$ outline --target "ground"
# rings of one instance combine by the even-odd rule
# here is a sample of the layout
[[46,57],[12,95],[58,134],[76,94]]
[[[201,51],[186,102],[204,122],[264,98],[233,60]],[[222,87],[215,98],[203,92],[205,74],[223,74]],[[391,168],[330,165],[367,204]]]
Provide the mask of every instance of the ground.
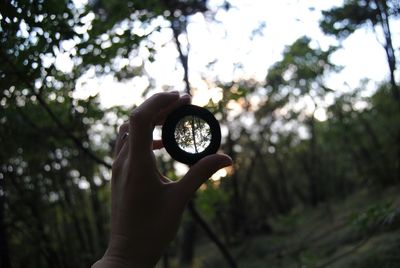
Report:
[[[296,268],[320,268],[324,267],[339,268],[395,268],[400,267],[400,190],[397,186],[386,190],[361,190],[345,200],[334,200],[333,205],[325,204],[321,205],[317,208],[296,208],[287,215],[274,219],[271,223],[274,228],[273,234],[260,234],[249,236],[242,242],[230,248],[238,263],[238,267],[253,268]],[[196,247],[194,268],[228,267],[215,246],[206,240]]]

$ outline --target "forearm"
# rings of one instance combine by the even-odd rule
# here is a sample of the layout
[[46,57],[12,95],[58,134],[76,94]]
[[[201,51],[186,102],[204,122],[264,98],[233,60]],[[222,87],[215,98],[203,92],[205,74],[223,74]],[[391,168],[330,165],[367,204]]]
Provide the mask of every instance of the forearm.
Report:
[[103,258],[99,260],[90,267],[93,268],[120,268],[135,267],[133,266],[129,266],[129,264],[120,260],[114,260],[108,259],[105,257],[103,257]]
[[[154,244],[150,245],[146,243],[146,239],[127,239],[122,236],[115,235],[111,241],[110,240],[109,246],[103,257],[98,261],[92,265],[92,268],[154,268],[160,258],[162,254]],[[141,241],[141,244],[130,243],[133,241]]]
[[115,258],[104,256],[104,257],[92,265],[91,268],[154,268],[154,267],[156,263],[152,264],[153,262],[149,260],[138,260],[138,261],[119,259],[121,258]]

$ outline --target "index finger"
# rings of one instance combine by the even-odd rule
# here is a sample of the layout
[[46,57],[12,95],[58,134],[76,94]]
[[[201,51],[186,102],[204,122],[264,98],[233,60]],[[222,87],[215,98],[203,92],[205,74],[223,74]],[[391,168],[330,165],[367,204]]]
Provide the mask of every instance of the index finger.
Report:
[[171,92],[169,93],[166,92],[162,93],[158,93],[152,96],[148,99],[142,104],[133,111],[130,117],[129,131],[130,145],[129,151],[131,155],[147,153],[152,151],[153,136],[153,132],[157,119],[162,111],[169,106],[173,104],[178,101],[179,97],[179,93],[175,92]]

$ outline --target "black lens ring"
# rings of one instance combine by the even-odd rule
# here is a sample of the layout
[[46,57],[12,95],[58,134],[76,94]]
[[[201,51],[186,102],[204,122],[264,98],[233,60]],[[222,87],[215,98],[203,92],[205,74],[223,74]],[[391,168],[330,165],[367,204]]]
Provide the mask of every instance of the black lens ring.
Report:
[[[188,104],[190,105],[184,105],[171,112],[167,117],[163,125],[162,130],[162,138],[163,144],[166,150],[171,156],[174,159],[180,162],[185,164],[192,165],[198,161],[202,158],[208,155],[213,154],[217,152],[220,146],[221,142],[221,132],[220,127],[218,122],[211,112],[204,108],[197,106]],[[175,139],[175,129],[179,121],[187,116],[195,116],[205,121],[209,125],[211,132],[211,138],[209,146],[205,148],[205,150],[199,153],[189,153],[180,148]]]

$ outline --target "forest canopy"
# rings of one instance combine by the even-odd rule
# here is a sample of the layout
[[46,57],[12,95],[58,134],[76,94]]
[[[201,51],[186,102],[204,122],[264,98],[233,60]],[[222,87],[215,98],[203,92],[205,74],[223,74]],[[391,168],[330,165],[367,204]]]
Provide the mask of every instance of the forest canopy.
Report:
[[[117,129],[139,102],[155,92],[176,89],[200,97],[202,85],[206,85],[204,106],[210,110],[220,122],[223,136],[221,151],[232,157],[234,165],[221,171],[201,187],[187,209],[178,235],[156,267],[398,267],[400,242],[400,87],[399,64],[400,50],[399,29],[400,5],[397,0],[345,0],[338,5],[321,10],[316,26],[332,42],[321,44],[306,33],[282,48],[273,64],[268,64],[268,40],[253,65],[262,63],[266,70],[261,80],[246,73],[244,58],[229,66],[235,76],[228,79],[216,72],[216,65],[222,60],[216,56],[201,72],[195,69],[188,30],[199,16],[210,27],[225,27],[220,16],[241,9],[236,1],[180,0],[121,1],[111,0],[73,1],[69,0],[11,1],[0,2],[0,200],[0,267],[88,267],[103,255],[108,242],[110,211],[110,177]],[[380,47],[364,57],[381,54],[387,72],[381,81],[373,81],[367,75],[355,86],[344,83],[345,89],[332,87],[331,78],[339,77],[345,67],[334,62],[335,53],[342,51],[344,42],[361,31],[375,34]],[[91,80],[104,81],[104,77],[112,77],[113,85],[125,85],[138,97],[128,105],[105,105],[98,92],[91,94],[84,91],[96,86]],[[164,150],[156,153],[160,172],[177,181],[185,167],[173,161]],[[260,22],[245,38],[251,44],[263,35],[263,29],[277,25]],[[162,84],[153,73],[178,78],[174,85]],[[166,59],[160,51],[166,47],[172,50],[173,66],[167,66]],[[166,67],[154,72],[149,66],[153,63]],[[120,91],[111,87],[107,96],[118,96]],[[203,50],[204,55],[218,55],[224,52]],[[309,12],[317,12],[313,6],[308,6]],[[236,17],[239,22],[247,18]]]

